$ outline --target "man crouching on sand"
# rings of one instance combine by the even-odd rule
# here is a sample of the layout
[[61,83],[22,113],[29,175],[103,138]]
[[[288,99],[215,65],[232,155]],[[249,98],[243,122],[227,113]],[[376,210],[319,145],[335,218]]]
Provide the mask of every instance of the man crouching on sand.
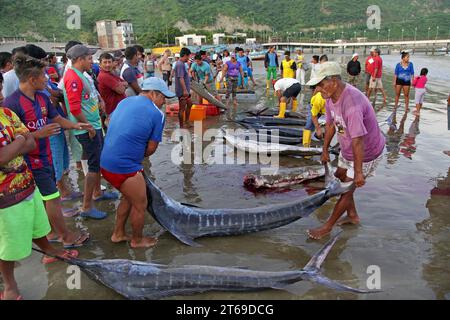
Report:
[[[317,86],[317,89],[327,101],[326,106],[326,132],[321,161],[325,163],[330,161],[328,150],[332,139],[337,131],[341,150],[338,166],[335,176],[343,182],[354,181],[356,188],[364,186],[366,178],[373,175],[382,157],[385,141],[378,124],[374,110],[366,96],[357,89],[341,80],[341,68],[337,62],[325,62],[315,77],[311,79],[307,86]],[[318,228],[307,231],[308,237],[318,240],[330,233],[337,221],[338,225],[349,224],[358,224],[359,220],[353,196],[354,190],[342,195],[335,206],[332,215],[325,224]],[[347,216],[338,222],[338,219],[347,211]]]

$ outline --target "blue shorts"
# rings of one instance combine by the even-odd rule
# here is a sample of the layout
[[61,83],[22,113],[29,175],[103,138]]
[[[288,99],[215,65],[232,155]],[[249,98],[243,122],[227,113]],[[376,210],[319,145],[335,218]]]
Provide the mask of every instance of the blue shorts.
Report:
[[88,160],[89,173],[100,173],[100,158],[104,140],[103,139],[103,133],[101,129],[96,130],[96,136],[92,139],[89,138],[89,134],[87,133],[75,136],[81,145],[83,150],[83,158]]
[[248,77],[251,77],[249,78],[253,77],[253,73],[251,68],[250,67],[247,71]]
[[60,134],[55,136],[50,136],[50,145],[52,153],[53,165],[55,172],[56,181],[61,181],[64,174],[69,168],[69,152],[64,130],[62,130]]
[[46,201],[52,200],[58,198],[60,195],[58,189],[56,185],[55,174],[53,166],[47,166],[42,168],[36,169],[32,169],[32,174],[43,200]]

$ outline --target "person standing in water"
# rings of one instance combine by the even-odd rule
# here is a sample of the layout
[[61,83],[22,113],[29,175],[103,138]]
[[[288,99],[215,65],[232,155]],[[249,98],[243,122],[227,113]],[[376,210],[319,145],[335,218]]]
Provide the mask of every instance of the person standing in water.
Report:
[[271,46],[268,52],[266,53],[265,58],[265,66],[267,74],[266,83],[266,89],[269,90],[271,86],[271,81],[275,81],[277,78],[277,71],[279,66],[278,57],[275,51],[275,46]]
[[[132,248],[146,248],[155,246],[157,239],[143,236],[143,229],[148,201],[142,163],[145,157],[152,156],[161,142],[165,121],[164,113],[160,109],[166,102],[166,98],[174,98],[175,94],[170,91],[163,80],[155,77],[148,77],[142,84],[142,90],[141,95],[127,98],[121,101],[112,115],[101,156],[101,171],[104,178],[122,193],[121,201],[117,209],[115,226],[111,239],[114,243],[129,241]],[[132,231],[131,237],[127,235],[125,228],[126,222],[130,216]],[[117,146],[126,146],[126,148],[121,148]]]
[[[345,83],[341,78],[341,68],[337,62],[325,62],[322,66],[317,76],[309,81],[306,86],[316,86],[316,91],[320,92],[322,96],[326,101],[326,123],[325,138],[323,147],[322,162],[330,162],[329,149],[331,141],[337,132],[341,149],[338,166],[335,176],[343,182],[354,182],[355,187],[360,188],[364,186],[367,178],[373,175],[382,158],[385,144],[385,139],[379,127],[375,112],[368,98],[356,88]],[[318,240],[329,234],[335,224],[358,224],[359,220],[353,196],[354,189],[341,195],[335,206],[332,214],[323,226],[307,231],[308,236],[312,239]],[[347,216],[338,222],[339,218],[347,211]]]
[[423,68],[420,73],[420,76],[414,78],[413,83],[414,88],[415,86],[415,99],[416,109],[414,112],[415,115],[420,115],[420,111],[423,105],[424,99],[426,93],[426,89],[425,87],[428,80],[427,77],[428,73],[428,69],[427,68]]
[[234,106],[237,106],[237,97],[236,99],[238,82],[240,75],[244,79],[244,74],[243,69],[241,64],[237,61],[235,52],[231,56],[231,60],[224,64],[221,81],[222,82],[224,77],[228,78],[227,79],[227,88],[226,99],[228,104],[230,96],[232,94],[233,102]]
[[404,95],[405,103],[405,110],[409,110],[409,98],[411,85],[414,78],[414,67],[412,62],[410,62],[410,56],[408,52],[403,51],[401,54],[401,61],[396,65],[393,85],[394,85],[396,95],[395,100],[395,108],[398,107],[399,100],[402,90]]

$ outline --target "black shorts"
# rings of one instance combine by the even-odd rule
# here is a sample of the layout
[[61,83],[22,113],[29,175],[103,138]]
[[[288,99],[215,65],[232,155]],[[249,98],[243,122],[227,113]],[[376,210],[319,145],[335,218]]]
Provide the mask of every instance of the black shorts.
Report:
[[88,160],[89,173],[100,173],[100,161],[101,153],[103,146],[103,133],[101,129],[96,130],[96,136],[92,139],[89,138],[89,134],[87,133],[75,136],[81,145],[83,150],[83,157]]
[[167,83],[169,85],[167,86],[171,86],[172,82],[170,78],[171,72],[164,71],[162,74],[163,76],[163,81]]
[[283,95],[284,97],[289,99],[290,98],[296,98],[299,94],[301,91],[301,85],[298,83],[296,83],[284,91]]
[[40,192],[44,201],[48,201],[56,198],[60,196],[56,183],[55,172],[53,166],[47,166],[42,168],[32,170],[33,177]]
[[405,86],[411,86],[411,82],[409,81],[405,81],[401,79],[397,78],[396,81],[396,85]]

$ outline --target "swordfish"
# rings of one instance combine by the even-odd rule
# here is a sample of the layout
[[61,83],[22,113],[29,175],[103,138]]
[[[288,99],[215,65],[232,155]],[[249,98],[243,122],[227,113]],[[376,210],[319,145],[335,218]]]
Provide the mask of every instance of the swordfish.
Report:
[[193,206],[182,204],[169,197],[158,188],[151,180],[146,177],[148,204],[148,211],[161,226],[186,245],[195,246],[201,246],[193,240],[202,237],[210,237],[240,235],[274,229],[289,224],[302,218],[307,217],[331,198],[347,192],[354,188],[353,182],[343,183],[334,176],[328,162],[325,167],[326,188],[316,194],[303,199],[294,199],[289,202],[253,208],[237,209],[203,209]]
[[[174,266],[164,265],[120,259],[110,260],[86,260],[70,258],[55,257],[69,264],[76,265],[92,279],[108,287],[128,299],[137,300],[155,300],[175,296],[182,296],[214,291],[229,291],[240,292],[270,289],[277,289],[282,290],[290,285],[303,280],[307,280],[335,290],[354,293],[374,293],[380,291],[370,291],[353,288],[330,279],[320,273],[321,265],[337,240],[339,234],[328,241],[326,245],[314,255],[303,269],[290,271],[278,272],[256,271],[233,267],[198,266],[194,265]],[[33,250],[44,253],[37,249]]]

